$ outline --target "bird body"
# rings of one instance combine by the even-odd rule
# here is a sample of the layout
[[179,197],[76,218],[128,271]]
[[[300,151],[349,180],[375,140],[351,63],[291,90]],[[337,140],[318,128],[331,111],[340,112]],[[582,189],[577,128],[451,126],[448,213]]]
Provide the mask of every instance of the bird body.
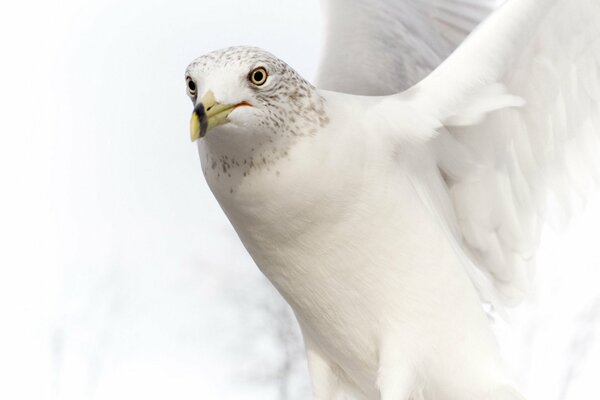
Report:
[[[595,22],[600,15],[600,5],[590,0],[511,0],[488,19],[434,71],[403,92],[382,96],[359,96],[315,88],[280,59],[258,48],[240,47],[219,50],[198,58],[185,71],[189,95],[193,103],[192,139],[197,141],[204,177],[254,261],[292,307],[303,333],[316,400],[332,400],[347,390],[357,399],[404,400],[517,400],[523,398],[511,386],[481,302],[489,303],[498,311],[522,298],[527,286],[549,194],[568,194],[570,177],[580,193],[593,185],[600,146],[600,28]],[[337,78],[324,81],[329,89],[346,86],[366,72],[362,68],[347,81]],[[573,38],[562,35],[568,28],[578,32]],[[326,60],[321,75],[335,65]],[[356,85],[356,93],[375,87]],[[566,79],[552,80],[563,73]]]
[[[411,173],[435,168],[430,157],[419,157],[423,162],[416,166],[414,151],[427,152],[427,147],[411,146],[411,157],[398,153],[397,134],[370,131],[367,126],[358,126],[352,116],[364,113],[377,102],[369,97],[349,98],[345,95],[320,90],[329,122],[316,135],[301,138],[289,151],[288,155],[265,167],[253,169],[231,190],[234,177],[226,176],[220,168],[210,169],[211,146],[228,146],[219,142],[228,134],[209,135],[200,142],[200,154],[208,183],[253,259],[292,307],[301,327],[309,354],[333,370],[323,378],[353,388],[367,398],[376,398],[380,360],[389,354],[401,360],[402,366],[393,365],[389,375],[396,380],[398,367],[414,379],[408,387],[418,389],[425,379],[432,394],[455,386],[456,395],[472,391],[475,398],[505,382],[498,351],[476,292],[448,236],[420,199],[412,183]],[[243,160],[251,148],[242,143],[239,153],[230,153],[232,158]],[[358,144],[354,146],[337,146],[341,142]],[[403,158],[411,168],[401,168]]]

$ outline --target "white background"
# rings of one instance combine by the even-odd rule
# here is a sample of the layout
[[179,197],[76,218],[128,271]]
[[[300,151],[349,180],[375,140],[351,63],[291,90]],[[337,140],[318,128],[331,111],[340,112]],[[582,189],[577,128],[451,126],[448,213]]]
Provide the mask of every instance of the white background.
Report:
[[[185,94],[183,73],[190,60],[213,49],[240,44],[263,46],[312,80],[318,60],[321,18],[317,1],[80,1],[15,1],[0,10],[0,189],[0,399],[309,399],[306,373],[296,332],[285,305],[259,274],[203,181],[195,148],[189,141],[188,126],[191,104]],[[531,399],[600,399],[600,198],[597,194],[564,234],[546,232],[539,259],[537,285],[528,302],[517,310],[511,324],[498,323],[499,338],[522,391]]]

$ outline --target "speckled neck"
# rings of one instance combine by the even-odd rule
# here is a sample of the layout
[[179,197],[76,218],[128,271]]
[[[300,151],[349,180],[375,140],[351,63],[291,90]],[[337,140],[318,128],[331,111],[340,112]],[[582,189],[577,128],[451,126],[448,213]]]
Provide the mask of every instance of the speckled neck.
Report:
[[[317,134],[320,128],[325,127],[329,122],[325,107],[325,101],[312,86],[308,88],[303,85],[298,85],[295,90],[287,94],[287,98],[283,97],[286,93],[279,94],[270,107],[271,111],[268,115],[266,121],[261,121],[258,128],[249,128],[245,131],[240,132],[241,128],[224,126],[215,129],[199,142],[199,150],[202,162],[203,172],[209,183],[219,182],[224,185],[228,185],[232,192],[242,179],[261,171],[273,172],[278,176],[278,171],[274,169],[278,162],[288,157],[290,150],[297,142]],[[287,107],[278,107],[278,104],[285,104]]]

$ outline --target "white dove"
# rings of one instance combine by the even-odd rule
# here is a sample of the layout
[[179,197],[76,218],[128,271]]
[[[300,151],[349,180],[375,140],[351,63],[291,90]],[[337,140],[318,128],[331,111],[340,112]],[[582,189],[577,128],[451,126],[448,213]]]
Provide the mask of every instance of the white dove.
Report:
[[354,1],[331,0],[327,5],[328,29],[319,80],[325,90],[317,89],[277,57],[257,48],[237,47],[215,51],[192,62],[186,70],[187,91],[193,102],[192,139],[197,140],[204,178],[258,266],[291,305],[303,333],[315,399],[332,400],[348,392],[357,399],[514,400],[523,398],[512,386],[481,303],[491,303],[497,308],[520,301],[529,283],[541,225],[552,203],[587,192],[598,180],[600,144],[600,3],[596,0],[510,0],[491,14],[452,54],[448,55],[487,9],[474,0]]

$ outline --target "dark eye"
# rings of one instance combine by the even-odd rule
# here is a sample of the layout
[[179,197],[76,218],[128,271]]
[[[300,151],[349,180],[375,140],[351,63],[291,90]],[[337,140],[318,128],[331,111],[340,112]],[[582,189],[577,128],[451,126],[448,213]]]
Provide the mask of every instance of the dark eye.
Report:
[[251,71],[249,75],[249,79],[251,83],[257,86],[261,86],[262,85],[266,82],[268,75],[267,70],[263,67],[258,67]]
[[197,91],[196,85],[193,80],[189,77],[186,77],[186,81],[188,92],[191,96],[195,96],[196,94],[196,89]]

